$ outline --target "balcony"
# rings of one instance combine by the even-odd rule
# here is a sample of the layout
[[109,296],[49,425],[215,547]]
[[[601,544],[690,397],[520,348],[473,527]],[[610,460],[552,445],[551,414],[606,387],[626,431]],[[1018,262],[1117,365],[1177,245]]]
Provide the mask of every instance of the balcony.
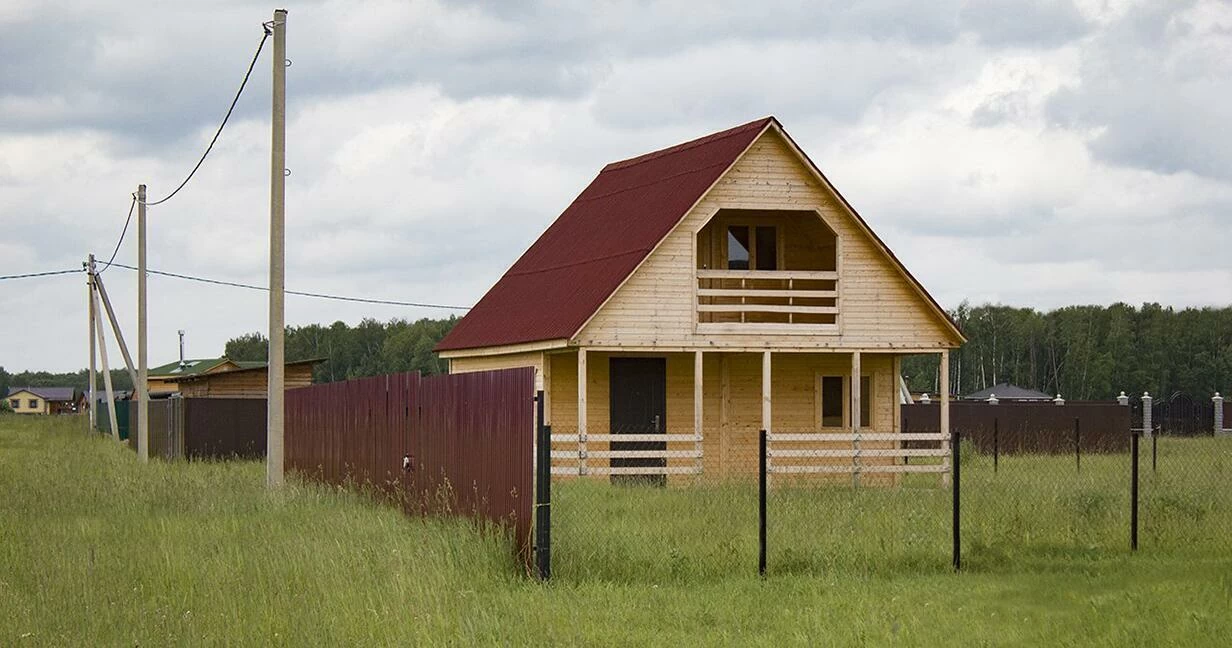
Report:
[[755,270],[697,269],[696,274],[697,288],[696,293],[697,333],[776,333],[837,334],[838,328],[838,272],[831,270]]

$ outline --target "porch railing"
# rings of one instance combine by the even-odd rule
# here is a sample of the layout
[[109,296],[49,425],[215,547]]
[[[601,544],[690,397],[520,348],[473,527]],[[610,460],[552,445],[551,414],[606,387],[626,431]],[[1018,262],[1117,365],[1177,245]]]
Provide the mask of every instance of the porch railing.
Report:
[[700,270],[696,271],[697,285],[697,308],[699,332],[746,332],[751,330],[812,333],[838,331],[839,276],[835,271]]

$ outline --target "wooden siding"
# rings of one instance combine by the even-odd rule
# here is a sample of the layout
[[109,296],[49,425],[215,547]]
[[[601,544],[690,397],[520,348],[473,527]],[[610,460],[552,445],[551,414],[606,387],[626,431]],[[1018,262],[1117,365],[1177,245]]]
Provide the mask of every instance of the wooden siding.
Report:
[[449,374],[456,374],[512,368],[531,367],[535,369],[535,390],[544,389],[543,368],[543,361],[544,353],[540,351],[529,351],[519,353],[462,357],[453,357],[449,359]]
[[[761,424],[761,353],[703,353],[703,477],[756,477],[758,434]],[[821,432],[818,419],[818,376],[827,375],[850,376],[851,356],[846,353],[785,353],[772,355],[772,428],[779,432]],[[693,353],[639,354],[591,351],[587,353],[588,434],[605,434],[609,427],[609,358],[616,356],[666,357],[667,361],[667,434],[693,434]],[[870,425],[862,428],[863,432],[898,432],[901,428],[894,412],[897,404],[893,354],[862,354],[862,374],[871,378]],[[577,432],[577,352],[548,354],[550,382],[549,417],[555,434],[569,434]],[[689,442],[669,443],[669,450],[690,450],[694,445]],[[577,443],[556,443],[552,450],[576,451]],[[690,465],[692,458],[672,458],[668,465]],[[576,461],[556,460],[558,466],[576,465]],[[592,442],[590,450],[608,449]],[[824,428],[828,431],[843,432],[843,428]],[[670,480],[685,480],[690,478],[673,476]],[[865,448],[880,447],[875,444],[864,444]]]
[[[210,373],[198,379],[179,383],[179,392],[183,397],[226,398],[267,398],[268,377],[266,369],[238,371]],[[286,366],[284,375],[285,389],[291,389],[308,386],[312,383],[312,364],[299,364]]]
[[[746,348],[941,349],[957,343],[939,317],[863,231],[839,200],[810,173],[776,132],[765,133],[694,208],[575,337],[581,346],[637,346],[703,348],[741,347]],[[833,335],[696,333],[695,290],[695,234],[721,209],[815,209],[839,238],[840,332]]]

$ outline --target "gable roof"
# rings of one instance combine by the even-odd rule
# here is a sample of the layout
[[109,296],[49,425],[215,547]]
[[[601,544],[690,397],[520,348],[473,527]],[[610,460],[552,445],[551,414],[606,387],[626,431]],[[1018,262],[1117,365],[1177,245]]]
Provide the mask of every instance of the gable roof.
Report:
[[[198,381],[230,376],[241,373],[261,371],[265,371],[268,363],[264,361],[231,361],[239,366],[238,368],[210,373],[204,372],[167,378],[166,381],[177,383]],[[313,358],[284,362],[286,367],[308,364],[314,365],[327,360],[327,358]]]
[[963,400],[986,400],[994,394],[998,400],[1052,400],[1052,396],[1039,391],[1005,383],[1000,383],[994,386],[963,396]]
[[440,351],[570,338],[635,269],[773,120],[771,116],[679,145],[605,166],[592,182],[435,348]]
[[72,401],[76,399],[77,390],[72,387],[10,387],[8,391],[8,396],[12,396],[20,392],[27,392],[40,397],[48,401]]
[[176,361],[147,369],[147,375],[151,378],[158,378],[168,376],[176,377],[190,375],[194,375],[210,371],[224,364],[235,363],[224,356],[223,357],[202,359],[187,359],[183,361],[184,366],[182,368],[180,361]]
[[583,327],[617,289],[762,134],[771,128],[781,135],[806,168],[843,204],[862,230],[961,342],[966,340],[955,323],[787,133],[776,118],[771,116],[662,150],[607,165],[592,182],[435,348],[437,352],[572,338]]

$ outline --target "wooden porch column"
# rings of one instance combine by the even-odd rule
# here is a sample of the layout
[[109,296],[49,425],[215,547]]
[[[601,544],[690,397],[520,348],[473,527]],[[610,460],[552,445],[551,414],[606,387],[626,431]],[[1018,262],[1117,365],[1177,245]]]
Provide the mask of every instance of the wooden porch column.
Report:
[[763,351],[762,368],[762,419],[761,428],[767,431],[768,435],[771,431],[771,351]]
[[694,393],[693,397],[694,403],[694,443],[697,454],[695,458],[695,471],[700,474],[703,466],[703,400],[704,396],[703,383],[704,376],[703,369],[703,356],[701,350],[695,350],[694,355]]
[[859,486],[860,478],[860,459],[859,454],[860,450],[861,418],[861,352],[857,350],[851,353],[851,368],[850,391],[851,400],[850,415],[850,426],[852,435],[853,453],[852,458],[853,468],[852,477],[853,486]]
[[949,351],[945,350],[940,353],[940,366],[939,370],[940,376],[939,384],[940,394],[940,432],[942,436],[942,449],[947,451],[943,458],[944,471],[942,475],[943,485],[949,486],[951,465],[949,450],[950,450],[949,367]]
[[578,374],[577,415],[579,475],[587,474],[586,466],[587,454],[587,375],[587,357],[585,348],[578,347],[578,361],[577,370]]

